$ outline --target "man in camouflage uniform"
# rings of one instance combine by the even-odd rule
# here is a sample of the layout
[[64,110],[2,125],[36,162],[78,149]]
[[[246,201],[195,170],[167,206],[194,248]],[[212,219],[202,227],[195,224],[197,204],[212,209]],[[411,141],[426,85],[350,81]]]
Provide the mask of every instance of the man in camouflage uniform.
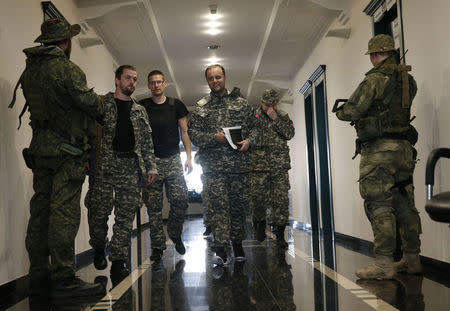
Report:
[[116,90],[105,95],[104,114],[104,123],[102,133],[101,146],[90,197],[89,216],[90,243],[95,251],[94,264],[97,269],[105,269],[107,265],[104,250],[107,242],[108,218],[114,206],[115,221],[111,243],[111,252],[109,258],[112,263],[111,268],[111,274],[117,280],[129,275],[125,263],[128,257],[128,249],[130,245],[130,236],[135,215],[142,205],[141,196],[141,187],[153,183],[157,173],[151,135],[151,130],[145,108],[135,102],[130,96],[134,92],[137,80],[136,68],[129,65],[122,65],[116,70],[115,77]]
[[155,149],[156,163],[159,174],[155,182],[149,186],[144,188],[142,196],[148,212],[149,217],[152,254],[150,258],[155,261],[159,261],[166,247],[162,216],[163,202],[163,185],[170,205],[170,209],[167,226],[168,235],[175,244],[175,248],[179,254],[185,254],[185,248],[181,238],[186,211],[188,207],[188,192],[184,176],[179,147],[180,135],[186,151],[187,159],[185,163],[185,169],[189,174],[192,170],[191,151],[191,142],[187,132],[187,121],[186,117],[189,113],[185,105],[178,99],[166,97],[164,92],[167,85],[163,73],[157,69],[148,74],[148,87],[152,93],[152,97],[139,102],[146,109],[152,129],[152,137]]
[[[248,175],[250,168],[250,159],[247,151],[250,145],[256,143],[257,133],[254,123],[253,109],[240,94],[239,89],[235,87],[230,93],[225,87],[225,69],[219,65],[211,65],[205,71],[205,76],[211,90],[211,94],[198,101],[191,118],[188,132],[193,142],[199,149],[199,162],[202,166],[203,172],[203,185],[208,194],[207,198],[210,202],[205,204],[209,208],[214,210],[209,213],[214,236],[213,249],[217,255],[216,260],[219,265],[229,264],[229,258],[227,254],[230,240],[232,241],[233,249],[236,260],[245,260],[245,255],[242,246],[242,241],[245,237],[245,216],[249,201],[244,191],[248,185]],[[222,128],[234,126],[241,126],[243,140],[237,143],[239,149],[235,150],[228,143]]]
[[289,204],[288,191],[290,187],[288,171],[291,168],[290,163],[289,148],[286,142],[294,137],[295,131],[293,124],[287,113],[277,108],[279,100],[279,96],[278,92],[272,89],[267,89],[262,93],[261,104],[255,112],[260,136],[258,146],[252,148],[251,156],[252,160],[251,187],[251,203],[253,222],[258,241],[262,242],[265,238],[266,220],[266,212],[269,211],[270,215],[270,222],[275,229],[278,247],[287,248],[287,243],[284,237],[285,228],[288,222],[289,212]]
[[[413,146],[417,140],[417,133],[410,123],[410,108],[417,89],[414,79],[408,72],[412,67],[404,65],[398,65],[395,59],[396,51],[392,37],[385,35],[378,35],[369,40],[368,53],[374,68],[367,72],[365,78],[351,96],[347,103],[337,109],[336,114],[339,119],[345,121],[352,121],[356,129],[361,152],[359,188],[363,199],[366,213],[371,223],[374,236],[374,251],[376,256],[374,264],[355,272],[358,277],[364,279],[392,279],[397,272],[420,273],[422,269],[419,256],[421,227],[419,214],[414,204],[413,172],[415,165],[416,152]],[[393,253],[396,247],[396,220],[399,224],[403,248],[403,258],[399,263],[393,264]]]
[[[76,277],[74,269],[74,243],[80,222],[80,200],[82,185],[85,179],[89,148],[88,141],[88,128],[95,118],[100,118],[103,110],[100,97],[87,87],[85,75],[81,69],[69,60],[71,49],[71,38],[80,32],[79,24],[71,25],[64,19],[49,19],[41,25],[42,34],[34,41],[44,44],[23,50],[27,57],[27,65],[16,87],[21,83],[26,101],[25,107],[29,109],[33,135],[29,149],[24,149],[24,155],[27,165],[33,170],[33,187],[35,192],[30,203],[30,215],[26,239],[26,247],[29,255],[30,267],[29,273],[32,293],[40,289],[46,288],[49,275],[52,282],[52,296],[61,298],[81,296],[98,295],[104,293],[104,288],[99,284],[89,284]],[[9,108],[14,106],[15,96]],[[49,254],[52,260],[49,264]]]

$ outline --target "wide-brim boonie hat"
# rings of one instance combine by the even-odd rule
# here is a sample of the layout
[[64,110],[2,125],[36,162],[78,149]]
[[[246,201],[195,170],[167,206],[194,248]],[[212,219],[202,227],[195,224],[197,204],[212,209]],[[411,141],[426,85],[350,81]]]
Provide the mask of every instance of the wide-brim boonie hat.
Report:
[[41,35],[36,38],[34,42],[44,43],[48,43],[60,41],[77,35],[80,33],[81,29],[80,25],[76,24],[70,25],[65,19],[61,18],[52,18],[54,19],[49,19],[42,23],[41,28]]

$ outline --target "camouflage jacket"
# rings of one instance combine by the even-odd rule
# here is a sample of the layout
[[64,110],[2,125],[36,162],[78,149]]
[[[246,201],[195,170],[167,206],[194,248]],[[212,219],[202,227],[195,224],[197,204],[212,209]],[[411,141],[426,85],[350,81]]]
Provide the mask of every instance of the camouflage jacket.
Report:
[[257,143],[257,133],[255,119],[253,115],[253,108],[248,104],[247,100],[242,97],[238,88],[234,88],[231,93],[226,92],[225,96],[219,96],[211,92],[211,94],[198,101],[195,109],[189,122],[189,127],[188,132],[193,144],[199,148],[197,159],[202,166],[203,172],[219,171],[233,173],[250,172],[250,158],[248,152],[239,152],[227,144],[220,144],[215,139],[215,134],[221,131],[225,127],[242,126],[242,135],[243,139],[248,139],[250,143],[250,148]]
[[411,75],[407,74],[407,81],[409,94],[407,98],[406,107],[403,107],[402,97],[403,93],[401,84],[403,80],[398,83],[397,79],[392,79],[398,72],[398,66],[393,57],[389,57],[366,73],[365,78],[351,96],[348,101],[336,112],[336,116],[341,120],[346,121],[355,121],[355,128],[357,132],[358,138],[356,146],[355,156],[362,151],[371,146],[372,146],[371,152],[380,152],[398,149],[402,139],[407,139],[413,145],[417,139],[417,131],[410,124],[410,108],[413,99],[417,91],[417,86],[414,79]]
[[[385,97],[389,95],[386,91],[395,68],[397,65],[392,57],[386,59],[377,66],[368,71],[364,80],[359,85],[350,97],[347,103],[343,105],[341,109],[336,112],[336,116],[341,120],[346,121],[355,121],[368,116],[373,111],[377,108],[376,105],[382,104],[385,99]],[[412,76],[409,74],[410,94],[411,102],[417,91],[417,86]]]
[[[142,179],[149,174],[157,174],[157,172],[150,126],[145,108],[133,100],[133,102],[130,113],[130,117],[134,132],[135,140],[134,152],[136,153],[139,167]],[[113,141],[116,133],[117,113],[116,103],[114,99],[114,94],[111,92],[105,95],[104,111],[105,110],[102,133],[101,146],[98,163],[98,168],[95,173],[96,178],[101,178],[108,174],[108,169],[112,164],[114,160]]]
[[[91,130],[95,128],[94,119],[100,117],[103,112],[103,106],[98,95],[88,88],[85,75],[79,67],[69,60],[62,50],[56,46],[39,46],[23,50],[27,57],[27,63],[26,68],[19,81],[22,85],[23,92],[30,111],[30,124],[33,129],[33,136],[30,147],[31,153],[41,156],[56,156],[61,155],[60,146],[63,142],[76,146],[84,150],[88,150],[87,137],[92,134]],[[10,107],[14,105],[14,100]]]
[[263,110],[261,106],[255,111],[254,115],[257,121],[257,125],[259,137],[257,146],[254,146],[251,151],[252,167],[253,170],[262,171],[272,171],[282,169],[291,169],[290,162],[289,148],[286,142],[294,137],[295,131],[292,121],[287,113],[279,109],[277,111],[278,117],[273,121]]

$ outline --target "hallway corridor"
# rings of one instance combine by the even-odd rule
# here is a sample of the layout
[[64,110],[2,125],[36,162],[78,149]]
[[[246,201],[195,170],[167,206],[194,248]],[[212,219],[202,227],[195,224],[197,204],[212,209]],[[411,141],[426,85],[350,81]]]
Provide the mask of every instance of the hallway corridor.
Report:
[[[328,257],[319,261],[311,259],[312,234],[289,227],[288,233],[289,249],[285,252],[278,252],[273,236],[260,244],[250,236],[243,242],[247,260],[242,263],[234,262],[226,269],[211,266],[212,253],[208,249],[208,240],[201,235],[204,229],[201,218],[192,218],[185,221],[185,230],[183,235],[187,251],[183,257],[174,251],[173,244],[169,244],[161,263],[155,264],[148,259],[150,254],[149,230],[144,230],[141,235],[142,250],[138,250],[137,238],[133,237],[132,256],[132,274],[113,288],[109,275],[109,268],[98,272],[91,264],[79,269],[78,274],[83,280],[107,282],[108,294],[99,301],[73,301],[49,302],[46,298],[30,300],[26,298],[12,306],[7,310],[202,310],[334,310],[448,310],[450,302],[449,276],[443,276],[444,284],[437,283],[426,277],[403,275],[394,280],[384,281],[357,281],[354,272],[355,268],[362,266],[370,261],[369,257],[332,243],[328,252],[322,245],[320,258]],[[324,265],[321,261],[331,262],[337,269],[334,270]],[[142,263],[138,266],[137,253],[141,252]],[[247,232],[252,232],[249,224]]]

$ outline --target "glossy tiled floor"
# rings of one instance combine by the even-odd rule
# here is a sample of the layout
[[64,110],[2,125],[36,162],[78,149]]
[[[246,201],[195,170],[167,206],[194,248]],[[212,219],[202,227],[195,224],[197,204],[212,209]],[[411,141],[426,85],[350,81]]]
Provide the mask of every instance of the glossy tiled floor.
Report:
[[150,242],[148,230],[141,233],[141,260],[138,260],[138,241],[134,238],[132,250],[132,274],[113,289],[109,277],[109,268],[103,271],[98,271],[91,265],[82,269],[77,273],[85,280],[92,281],[96,279],[107,283],[108,294],[100,301],[67,301],[56,303],[24,300],[14,306],[9,310],[40,310],[212,310],[363,310],[450,310],[450,288],[420,276],[401,276],[394,280],[384,281],[357,281],[354,275],[355,267],[360,267],[370,262],[371,258],[330,243],[321,243],[319,260],[314,260],[311,255],[311,236],[303,231],[290,229],[288,234],[290,245],[288,251],[279,253],[271,237],[261,244],[252,239],[249,226],[249,238],[243,242],[247,260],[243,263],[234,262],[226,269],[214,268],[211,263],[212,254],[208,249],[208,240],[201,235],[204,230],[201,219],[186,220],[183,237],[187,250],[184,256],[177,254],[171,243],[165,251],[162,264],[154,264],[149,261],[150,249]]

